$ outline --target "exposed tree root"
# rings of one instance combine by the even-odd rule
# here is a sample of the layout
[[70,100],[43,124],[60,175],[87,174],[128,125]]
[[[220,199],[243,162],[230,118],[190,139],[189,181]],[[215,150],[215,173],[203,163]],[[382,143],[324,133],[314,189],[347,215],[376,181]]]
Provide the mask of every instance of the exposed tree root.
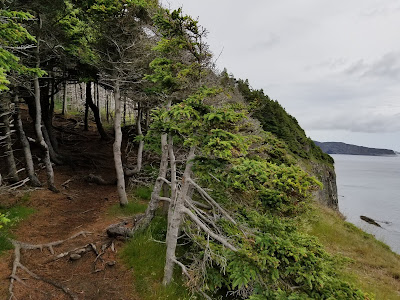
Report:
[[10,295],[9,300],[16,299],[14,292],[14,285],[15,281],[19,282],[26,286],[28,285],[20,279],[17,275],[18,268],[19,269],[23,270],[33,278],[44,282],[53,286],[58,289],[62,291],[72,299],[77,300],[78,298],[73,292],[63,285],[47,278],[42,277],[31,271],[21,263],[21,250],[33,250],[38,249],[42,251],[44,248],[48,248],[52,255],[55,255],[54,248],[55,247],[80,236],[85,236],[91,232],[82,231],[77,233],[66,239],[43,244],[30,244],[14,240],[10,240],[14,247],[14,258],[12,270],[10,277],[9,293]]

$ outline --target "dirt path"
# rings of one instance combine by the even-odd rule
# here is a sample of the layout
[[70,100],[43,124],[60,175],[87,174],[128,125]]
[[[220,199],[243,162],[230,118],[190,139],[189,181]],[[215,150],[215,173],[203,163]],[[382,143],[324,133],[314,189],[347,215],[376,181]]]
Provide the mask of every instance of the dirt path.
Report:
[[[21,263],[33,272],[44,278],[49,279],[62,285],[77,295],[78,299],[136,300],[133,284],[132,272],[126,269],[118,259],[118,252],[124,244],[120,241],[114,241],[115,253],[111,246],[107,248],[104,255],[94,263],[96,256],[95,251],[89,251],[83,254],[81,259],[73,261],[67,256],[54,261],[50,261],[58,254],[93,243],[100,252],[101,247],[109,241],[104,230],[111,224],[121,222],[117,217],[112,217],[107,214],[110,207],[118,202],[115,185],[103,186],[88,183],[84,179],[90,172],[101,176],[107,180],[113,179],[114,173],[112,154],[112,143],[100,141],[94,129],[86,133],[76,130],[77,135],[72,131],[63,134],[63,152],[75,155],[75,167],[67,166],[61,166],[55,167],[56,186],[60,189],[60,193],[56,194],[48,190],[43,189],[32,192],[27,205],[34,208],[36,212],[29,218],[21,222],[13,233],[17,240],[33,244],[48,243],[54,241],[66,239],[79,231],[87,231],[92,233],[85,237],[81,236],[66,242],[54,248],[56,255],[52,255],[48,249],[38,250],[21,250]],[[16,282],[14,286],[15,299],[21,300],[30,299],[72,299],[66,293],[50,284],[33,278],[20,269],[17,274],[24,283]],[[0,299],[7,299],[14,252],[12,250],[0,258]],[[40,172],[40,178],[44,181],[44,173]],[[68,179],[70,181],[62,186]]]

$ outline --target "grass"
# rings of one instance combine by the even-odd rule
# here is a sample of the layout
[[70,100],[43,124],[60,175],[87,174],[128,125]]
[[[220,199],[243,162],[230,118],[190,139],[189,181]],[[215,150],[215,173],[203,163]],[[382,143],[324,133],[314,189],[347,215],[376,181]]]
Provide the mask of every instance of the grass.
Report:
[[[0,208],[0,214],[4,214],[6,218],[11,221],[4,225],[0,230],[0,254],[5,251],[12,249],[13,247],[11,243],[7,239],[11,237],[10,230],[18,224],[21,220],[25,219],[29,216],[34,213],[34,209],[19,205],[9,208]],[[29,196],[24,195],[21,199],[24,202],[29,200]]]
[[144,186],[140,186],[133,190],[132,190],[131,194],[129,198],[129,202],[126,206],[122,207],[118,204],[112,206],[109,211],[109,216],[132,216],[136,214],[145,213],[146,209],[151,196],[152,189],[148,187]]
[[310,221],[311,225],[309,229],[309,233],[317,237],[324,246],[327,251],[334,255],[338,255],[350,258],[350,261],[344,269],[340,272],[339,276],[358,287],[367,293],[375,295],[377,300],[391,300],[400,299],[400,256],[390,250],[389,246],[375,239],[375,237],[362,231],[352,224],[345,222],[343,218],[340,214],[322,206],[318,206]]
[[164,270],[166,247],[164,243],[157,242],[156,240],[165,241],[166,227],[166,221],[165,217],[157,216],[147,230],[137,233],[134,238],[129,241],[124,247],[120,257],[128,267],[132,268],[135,279],[135,289],[142,300],[157,300],[168,299],[179,300],[194,299],[188,290],[184,288],[181,278],[180,271],[176,269],[174,282],[166,287],[162,285],[162,281]]

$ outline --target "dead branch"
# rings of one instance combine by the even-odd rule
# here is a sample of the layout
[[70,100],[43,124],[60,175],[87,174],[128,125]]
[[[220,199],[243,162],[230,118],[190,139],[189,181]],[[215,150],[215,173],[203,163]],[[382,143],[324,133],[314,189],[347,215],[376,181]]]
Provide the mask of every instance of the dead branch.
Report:
[[219,235],[216,234],[209,229],[196,215],[192,213],[192,211],[185,207],[183,207],[182,210],[185,213],[205,232],[208,234],[214,239],[218,241],[223,245],[229,249],[235,252],[239,251],[238,250],[224,238]]
[[194,186],[203,197],[210,205],[214,206],[230,221],[234,224],[236,225],[237,224],[235,220],[216,202],[208,193],[191,179],[189,178],[190,183]]

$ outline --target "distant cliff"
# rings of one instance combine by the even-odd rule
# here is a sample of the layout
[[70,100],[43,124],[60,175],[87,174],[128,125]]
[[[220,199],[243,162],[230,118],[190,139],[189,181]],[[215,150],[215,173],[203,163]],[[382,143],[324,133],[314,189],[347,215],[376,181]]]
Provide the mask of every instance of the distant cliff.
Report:
[[314,141],[316,145],[320,147],[322,151],[328,154],[337,154],[360,155],[377,156],[386,155],[393,155],[397,154],[392,150],[388,149],[383,149],[371,148],[360,146],[348,144],[340,142],[320,142]]

